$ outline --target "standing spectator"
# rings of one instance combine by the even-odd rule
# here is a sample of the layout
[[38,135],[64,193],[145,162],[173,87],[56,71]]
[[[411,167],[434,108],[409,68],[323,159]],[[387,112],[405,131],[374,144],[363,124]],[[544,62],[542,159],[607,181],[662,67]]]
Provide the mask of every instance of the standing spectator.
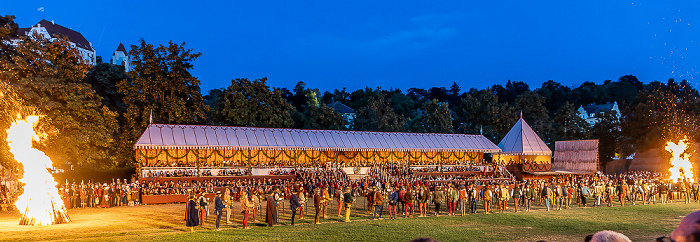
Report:
[[439,216],[441,205],[445,198],[444,192],[442,190],[440,186],[436,187],[434,192],[433,193],[433,201],[435,208],[435,216]]
[[525,205],[524,203],[525,209],[525,211],[530,211],[531,209],[531,203],[535,196],[534,190],[532,188],[532,184],[528,184],[525,190],[524,191],[524,199]]
[[548,211],[550,211],[551,199],[552,194],[553,192],[548,183],[545,183],[543,188],[542,189],[542,196],[545,203],[546,209]]
[[565,188],[562,187],[561,183],[557,182],[556,185],[554,192],[555,197],[556,195],[556,201],[555,199],[556,210],[561,210],[564,203],[564,194]]
[[343,194],[344,202],[345,214],[346,212],[345,218],[345,222],[350,222],[350,219],[349,219],[351,211],[352,203],[353,203],[355,199],[351,191],[350,187],[348,187],[345,189],[345,193]]
[[198,210],[197,202],[195,202],[195,198],[193,194],[189,194],[188,197],[188,202],[186,206],[185,219],[187,228],[188,227],[190,227],[190,232],[194,232],[194,227],[199,225]]
[[514,207],[516,214],[518,211],[518,207],[519,201],[522,195],[522,191],[521,186],[523,185],[516,184],[512,190],[512,196],[514,203]]
[[343,201],[343,192],[341,189],[337,188],[338,189],[335,189],[334,195],[337,205],[337,216],[339,217],[341,216],[341,212]]
[[388,200],[389,206],[388,208],[391,220],[392,219],[396,219],[397,208],[396,208],[398,203],[399,191],[394,191],[390,188],[387,189],[388,195]]
[[500,184],[499,187],[499,203],[501,204],[499,207],[501,213],[503,213],[505,211],[507,203],[510,197],[510,192],[504,184]]
[[379,219],[382,219],[383,205],[383,201],[384,199],[381,190],[377,190],[376,192],[375,190],[373,197],[375,211],[374,209],[374,215],[373,220],[376,220],[377,218],[377,214],[379,214]]
[[300,187],[298,192],[297,195],[299,202],[299,218],[303,220],[304,219],[304,215],[306,200],[306,196],[303,187]]
[[414,193],[409,186],[408,190],[406,190],[404,197],[406,204],[404,217],[412,217],[413,213],[413,207]]
[[491,200],[493,196],[492,192],[489,187],[489,185],[485,185],[482,192],[483,207],[485,212],[483,213],[488,214],[490,213]]
[[231,222],[230,217],[231,219],[232,212],[232,208],[233,202],[230,190],[229,188],[225,188],[225,190],[223,198],[223,202],[226,208],[227,217],[226,218],[226,224],[230,224]]
[[248,221],[250,212],[254,207],[255,206],[251,198],[253,194],[247,191],[243,191],[240,198],[241,205],[242,207],[243,221],[242,221],[244,230],[245,229],[249,229],[248,226]]
[[295,225],[295,218],[297,210],[301,205],[299,202],[299,200],[296,191],[294,191],[296,192],[291,194],[289,199],[290,203],[290,209],[292,213],[291,218],[291,225]]
[[479,191],[471,184],[469,184],[468,195],[468,197],[470,205],[470,213],[475,215],[476,211],[479,198]]
[[215,213],[217,217],[216,220],[216,230],[218,231],[222,230],[220,228],[220,221],[222,216],[223,210],[226,207],[222,201],[221,196],[221,191],[217,191],[214,203],[215,201]]
[[424,186],[423,185],[420,189],[420,190],[418,193],[419,204],[419,208],[421,215],[418,217],[426,217],[427,215],[427,202],[429,198],[429,193],[428,189]]
[[660,197],[661,203],[663,204],[667,203],[668,190],[668,186],[667,186],[662,182],[658,184],[658,189]]
[[323,201],[323,218],[326,219],[327,217],[327,213],[326,215],[328,204],[329,206],[329,201],[333,200],[332,199],[330,195],[328,190],[328,186],[324,186],[322,195]]
[[321,195],[320,192],[319,188],[316,188],[314,192],[314,196],[313,196],[315,211],[316,211],[315,216],[315,224],[320,224],[319,221],[319,216],[321,212],[323,200]]
[[[464,216],[466,212],[467,198],[467,192],[464,186],[465,185],[461,185],[459,190],[458,193],[458,200],[459,200],[461,216]],[[517,210],[517,203],[516,205],[516,212]]]
[[407,192],[405,187],[403,186],[401,186],[400,190],[398,193],[398,201],[400,205],[400,209],[402,210],[404,217],[404,219],[407,215],[406,206],[406,200],[405,196]]
[[626,195],[625,194],[625,186],[624,181],[620,182],[619,182],[616,188],[616,192],[618,196],[620,203],[621,206],[624,206],[624,200]]
[[571,184],[567,182],[566,189],[567,194],[566,201],[566,209],[571,208],[571,202],[572,202],[575,191],[575,190],[571,185]]
[[207,213],[208,205],[208,201],[206,197],[205,196],[206,193],[202,190],[198,200],[199,200],[200,220],[200,225],[203,227],[205,224],[207,218],[208,212]]
[[600,206],[601,204],[602,196],[604,192],[604,189],[601,183],[602,182],[596,182],[596,183],[593,189],[594,202],[594,206]]
[[585,183],[582,183],[580,184],[581,188],[581,202],[584,207],[587,207],[587,199],[590,195],[591,197],[591,192],[589,188]]
[[448,216],[454,216],[456,202],[458,199],[458,192],[454,187],[452,184],[450,184],[448,190],[447,198],[448,200]]

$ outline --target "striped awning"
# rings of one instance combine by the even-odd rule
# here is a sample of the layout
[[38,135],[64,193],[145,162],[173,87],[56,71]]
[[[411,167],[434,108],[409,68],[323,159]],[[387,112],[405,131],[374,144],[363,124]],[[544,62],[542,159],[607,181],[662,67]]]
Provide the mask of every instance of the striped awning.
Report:
[[352,151],[416,151],[449,152],[473,152],[496,153],[501,151],[499,147],[482,135],[452,134],[385,132],[289,129],[275,128],[236,127],[218,126],[184,125],[150,124],[134,145],[134,149],[255,149],[270,150],[274,149],[295,150]]

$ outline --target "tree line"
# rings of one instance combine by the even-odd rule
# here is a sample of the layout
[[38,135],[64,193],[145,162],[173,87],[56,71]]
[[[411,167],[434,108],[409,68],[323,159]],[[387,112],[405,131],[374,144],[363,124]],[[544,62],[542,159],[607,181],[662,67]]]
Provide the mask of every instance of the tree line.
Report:
[[[628,75],[598,84],[587,81],[574,88],[549,79],[534,89],[522,81],[509,81],[483,89],[471,88],[465,91],[455,82],[450,87],[412,88],[405,90],[376,87],[349,91],[345,88],[322,92],[299,81],[292,89],[268,86],[266,78],[255,79],[235,78],[226,87],[210,90],[205,96],[201,93],[198,79],[190,73],[194,62],[201,54],[185,47],[185,43],[151,44],[142,39],[127,52],[133,68],[128,73],[120,66],[99,61],[95,66],[87,65],[65,39],[50,41],[39,37],[25,38],[15,46],[10,45],[9,38],[16,37],[17,26],[13,16],[0,17],[0,124],[0,129],[6,129],[17,116],[37,113],[43,116],[39,127],[44,136],[37,146],[60,164],[109,168],[136,166],[132,147],[152,119],[153,123],[221,125],[313,129],[482,134],[497,144],[516,122],[520,114],[552,149],[556,140],[600,139],[600,161],[608,161],[615,157],[626,157],[639,150],[662,148],[666,141],[687,138],[692,141],[698,138],[697,122],[700,111],[698,92],[687,80],[643,83],[634,76]],[[591,125],[578,115],[579,106],[617,102],[621,112],[601,115],[597,124]],[[330,107],[336,101],[353,109],[356,117],[351,121]],[[0,145],[0,163],[6,167],[16,167],[3,141]],[[6,134],[2,131],[0,138],[5,139]]]

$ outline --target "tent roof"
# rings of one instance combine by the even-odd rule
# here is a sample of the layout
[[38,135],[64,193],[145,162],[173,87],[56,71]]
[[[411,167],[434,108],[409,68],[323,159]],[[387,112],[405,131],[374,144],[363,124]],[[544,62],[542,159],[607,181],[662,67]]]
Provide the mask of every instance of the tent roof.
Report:
[[183,125],[150,124],[134,145],[134,149],[289,149],[312,150],[353,151],[446,151],[497,153],[501,150],[492,142],[482,135],[422,133],[378,132],[356,131],[321,130],[286,129],[278,128],[233,127],[219,126]]
[[551,150],[525,121],[522,117],[521,117],[498,145],[502,150],[502,152],[506,154],[523,155],[553,155]]

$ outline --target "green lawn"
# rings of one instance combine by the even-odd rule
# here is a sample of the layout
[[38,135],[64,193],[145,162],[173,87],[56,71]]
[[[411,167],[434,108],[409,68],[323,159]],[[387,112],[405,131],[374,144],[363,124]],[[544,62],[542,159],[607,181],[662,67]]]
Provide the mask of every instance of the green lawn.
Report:
[[582,241],[585,236],[601,230],[614,230],[626,234],[634,241],[648,241],[660,236],[669,234],[684,216],[697,208],[700,203],[682,204],[677,202],[672,204],[616,207],[576,208],[559,211],[544,211],[540,206],[528,213],[483,214],[452,217],[447,216],[390,220],[368,220],[361,211],[355,211],[355,220],[350,223],[339,222],[340,218],[333,216],[320,225],[312,225],[313,217],[308,215],[303,222],[296,226],[287,226],[286,216],[282,216],[282,225],[269,228],[262,223],[254,224],[250,230],[240,230],[240,217],[235,217],[235,225],[222,225],[223,231],[215,231],[211,217],[208,224],[192,233],[187,232],[182,216],[184,209],[184,204],[153,205],[134,207],[123,207],[104,209],[72,209],[68,211],[74,222],[46,227],[17,226],[17,214],[0,213],[1,239],[33,241],[38,240],[110,240],[209,241],[216,240],[265,241],[406,241],[419,237],[430,237],[443,241],[492,241],[496,240],[511,241],[533,241],[537,240],[556,241]]

